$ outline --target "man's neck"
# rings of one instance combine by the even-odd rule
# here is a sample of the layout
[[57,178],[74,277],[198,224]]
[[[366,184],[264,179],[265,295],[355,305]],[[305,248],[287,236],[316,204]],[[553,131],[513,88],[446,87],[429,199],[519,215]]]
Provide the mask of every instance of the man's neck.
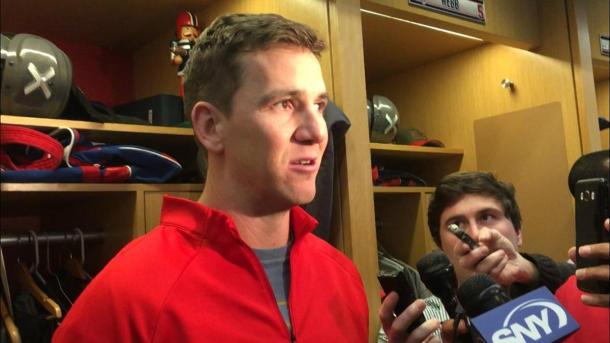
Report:
[[219,190],[215,189],[212,182],[208,182],[205,187],[204,191],[199,199],[199,202],[209,207],[222,211],[231,217],[234,222],[242,240],[250,247],[256,249],[267,249],[279,247],[288,244],[289,236],[290,214],[290,208],[279,211],[262,211],[257,207],[261,206],[261,201],[254,204],[242,193],[241,196],[230,196],[231,192],[226,188]]
[[289,211],[272,215],[268,215],[263,217],[253,217],[245,215],[242,213],[228,211],[234,221],[241,238],[245,241],[247,245],[254,249],[269,249],[284,246],[288,244],[289,236]]

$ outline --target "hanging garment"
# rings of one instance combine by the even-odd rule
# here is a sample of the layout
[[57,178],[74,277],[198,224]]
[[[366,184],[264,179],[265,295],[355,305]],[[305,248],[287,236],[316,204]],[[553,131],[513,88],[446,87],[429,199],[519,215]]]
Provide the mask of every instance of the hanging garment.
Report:
[[328,242],[330,238],[332,213],[333,205],[333,196],[334,176],[335,166],[339,165],[344,154],[345,142],[344,136],[351,124],[344,112],[332,102],[330,100],[324,112],[326,124],[328,131],[328,143],[323,155],[320,168],[316,180],[316,193],[314,199],[309,203],[302,207],[320,223],[313,233]]
[[66,294],[72,303],[74,303],[78,297],[84,290],[89,284],[90,280],[75,277],[62,267],[57,273],[57,277],[62,286],[63,290]]
[[49,319],[48,312],[41,307],[37,302],[29,293],[20,292],[15,295],[13,302],[14,316],[15,323],[19,330],[21,338],[23,343],[46,343],[51,341],[52,336],[58,325],[57,319]]

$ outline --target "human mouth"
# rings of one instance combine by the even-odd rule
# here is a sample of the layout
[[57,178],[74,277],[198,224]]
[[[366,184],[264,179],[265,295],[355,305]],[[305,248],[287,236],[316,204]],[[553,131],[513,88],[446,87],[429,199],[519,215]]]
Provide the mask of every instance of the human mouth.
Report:
[[301,159],[296,161],[296,164],[301,165],[313,165],[315,162],[313,160],[307,159]]
[[317,171],[317,160],[314,158],[300,158],[291,161],[290,164],[294,169],[299,171],[306,172],[313,172]]

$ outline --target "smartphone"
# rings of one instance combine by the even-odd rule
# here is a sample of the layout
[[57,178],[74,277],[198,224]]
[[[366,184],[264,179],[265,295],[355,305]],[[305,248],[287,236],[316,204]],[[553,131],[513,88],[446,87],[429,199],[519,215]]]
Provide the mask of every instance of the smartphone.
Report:
[[[388,294],[392,291],[395,291],[399,297],[398,303],[394,309],[394,314],[397,316],[401,314],[410,304],[416,300],[414,292],[412,288],[408,283],[403,270],[399,272],[390,274],[382,273],[378,274],[378,279],[385,293]],[[422,313],[407,329],[408,334],[425,322],[425,318]]]
[[449,224],[446,229],[460,239],[463,242],[467,244],[470,248],[472,250],[479,246],[478,242],[476,241],[465,232],[464,229],[456,224]]
[[[607,265],[609,261],[605,259],[595,258],[584,258],[578,253],[580,246],[601,243],[605,243],[609,242],[610,234],[603,228],[603,222],[608,216],[608,180],[604,178],[592,178],[577,181],[574,188],[576,220],[576,260],[577,268],[586,268],[601,265]],[[608,293],[610,288],[610,281],[606,280],[602,281],[590,280],[577,280],[577,285],[579,289],[589,293]]]

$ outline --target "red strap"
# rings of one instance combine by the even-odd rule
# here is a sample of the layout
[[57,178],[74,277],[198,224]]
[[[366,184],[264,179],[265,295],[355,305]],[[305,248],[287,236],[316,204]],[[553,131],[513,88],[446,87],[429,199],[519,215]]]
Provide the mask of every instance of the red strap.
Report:
[[127,166],[119,166],[107,167],[102,169],[98,166],[80,166],[81,170],[83,174],[83,178],[82,182],[89,183],[116,183],[127,182],[131,174],[131,169]]
[[[55,139],[45,134],[35,130],[24,127],[0,124],[0,162],[3,167],[13,170],[29,170],[34,169],[53,170],[61,165],[63,158],[63,146]],[[13,159],[5,149],[6,145],[26,145],[43,151],[43,156],[37,160],[34,160],[25,164],[16,165]]]

